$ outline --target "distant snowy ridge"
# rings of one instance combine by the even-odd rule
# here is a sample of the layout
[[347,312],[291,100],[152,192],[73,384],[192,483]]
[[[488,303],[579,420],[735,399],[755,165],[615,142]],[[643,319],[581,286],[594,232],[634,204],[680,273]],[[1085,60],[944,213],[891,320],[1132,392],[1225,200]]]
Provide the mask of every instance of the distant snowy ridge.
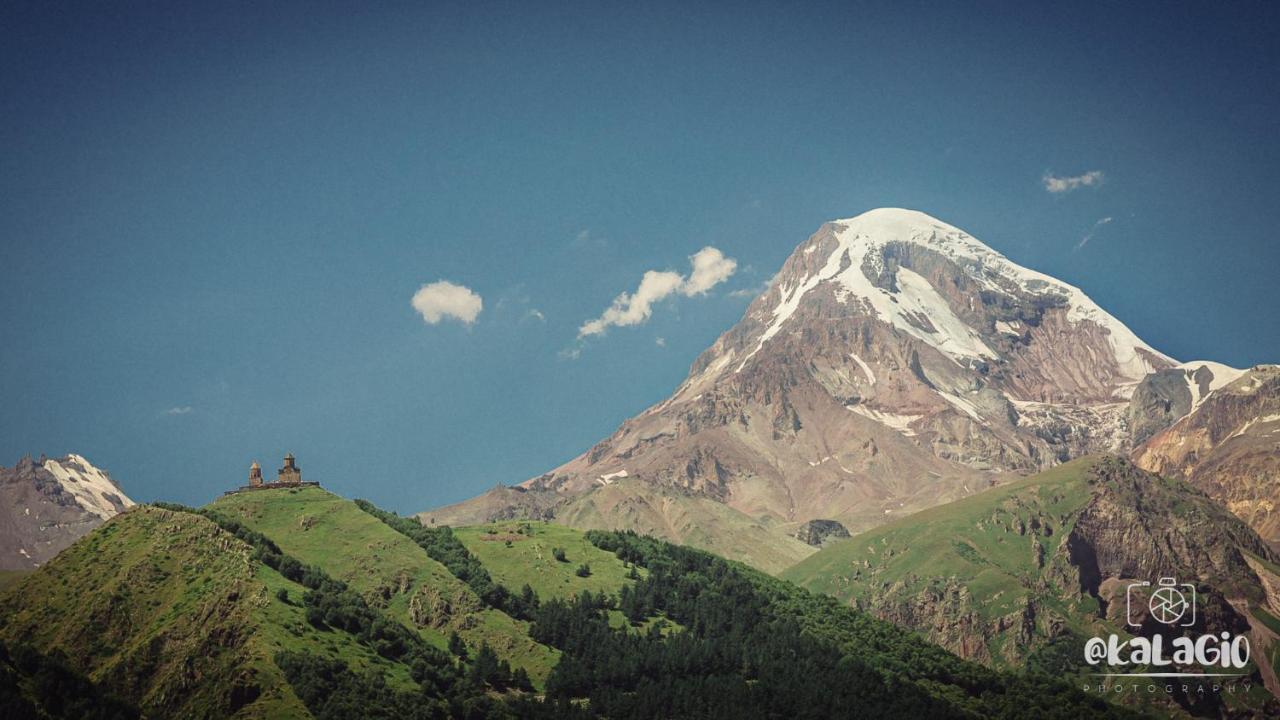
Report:
[[94,466],[80,455],[71,454],[61,460],[46,459],[42,467],[55,477],[67,492],[73,496],[86,511],[105,520],[119,513],[117,503],[126,508],[135,505],[111,479],[105,472]]

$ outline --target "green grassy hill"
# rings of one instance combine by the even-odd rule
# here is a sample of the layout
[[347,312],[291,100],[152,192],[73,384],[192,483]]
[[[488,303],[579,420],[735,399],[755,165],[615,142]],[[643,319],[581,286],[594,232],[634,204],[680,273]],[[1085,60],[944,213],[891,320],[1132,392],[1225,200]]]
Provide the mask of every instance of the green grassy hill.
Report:
[[[935,590],[945,603],[950,595],[972,599],[962,606],[982,623],[998,624],[1002,618],[1022,611],[1043,577],[1043,558],[1053,553],[1070,532],[1078,512],[1089,499],[1088,470],[1095,461],[1085,459],[948,504],[931,508],[831,545],[783,572],[782,577],[815,591],[870,608],[870,597],[910,598]],[[920,627],[937,640],[966,656],[1000,665],[1017,664],[1022,647],[1012,626],[982,639],[983,647],[972,645],[979,637],[944,638],[945,629]],[[1099,610],[1096,600],[1087,596],[1057,600],[1066,616],[1077,620],[1077,630],[1092,630],[1093,622],[1083,619]]]
[[[1267,546],[1235,517],[1186,484],[1148,474],[1117,458],[1086,458],[952,503],[926,510],[831,545],[783,572],[781,577],[905,627],[913,628],[962,656],[1001,668],[1031,667],[1065,675],[1087,671],[1081,655],[1084,638],[1116,632],[1128,636],[1125,589],[1129,582],[1171,576],[1197,584],[1204,618],[1196,632],[1249,629],[1251,608],[1269,607],[1259,563],[1249,564],[1250,555],[1270,555]],[[1252,707],[1273,701],[1262,686],[1275,680],[1270,667],[1256,667],[1249,697],[1224,696],[1226,704]],[[1271,640],[1260,636],[1252,639],[1265,653]]]
[[[149,717],[498,718],[833,717],[856,710],[867,717],[1014,718],[1031,711],[1045,718],[1126,717],[1130,714],[1051,678],[1003,673],[963,660],[897,627],[730,560],[631,533],[575,530],[557,525],[515,521],[455,530],[435,528],[312,488],[262,490],[227,496],[202,509],[142,506],[115,518],[0,595],[0,641],[60,659],[85,676],[78,708],[99,692],[117,696]],[[17,677],[20,699],[42,701],[58,697],[15,664],[0,677]]]
[[314,564],[360,593],[371,606],[382,609],[392,618],[416,630],[430,643],[443,649],[454,631],[473,649],[486,643],[514,666],[525,668],[536,687],[541,687],[560,653],[530,639],[527,625],[485,605],[469,587],[417,545],[348,501],[315,486],[296,489],[260,491],[226,495],[208,506],[271,538],[283,551],[308,564]]
[[[538,521],[513,521],[456,529],[455,534],[468,550],[480,560],[495,580],[510,588],[518,589],[527,584],[543,598],[570,598],[583,592],[614,594],[629,581],[630,568],[613,554],[600,549],[587,540],[584,532],[559,525]],[[577,573],[582,565],[588,565],[590,573],[584,576]],[[553,553],[558,549],[562,550],[565,560],[558,560]]]
[[152,716],[205,718],[271,718],[310,717],[271,658],[282,649],[342,660],[354,668],[378,670],[393,684],[411,685],[406,668],[386,661],[342,633],[323,633],[307,623],[300,607],[280,600],[276,593],[282,589],[299,599],[305,589],[251,559],[253,549],[210,521],[194,515],[141,506],[114,519],[76,543],[0,597],[0,637],[8,644],[30,644],[45,653],[60,653],[92,680],[111,688]]

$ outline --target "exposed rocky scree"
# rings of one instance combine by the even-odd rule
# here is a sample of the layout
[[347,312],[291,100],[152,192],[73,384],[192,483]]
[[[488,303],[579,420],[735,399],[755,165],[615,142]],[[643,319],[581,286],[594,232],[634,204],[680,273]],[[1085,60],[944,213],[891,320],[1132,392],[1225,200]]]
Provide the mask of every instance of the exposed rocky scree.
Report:
[[105,472],[95,467],[81,456],[72,454],[58,459],[24,457],[12,468],[0,468],[0,570],[30,569],[39,566],[108,519],[134,504]]
[[[1030,474],[1092,452],[1129,453],[1134,439],[1156,433],[1199,404],[1219,381],[1205,378],[1196,364],[1181,365],[1150,347],[1076,288],[1015,264],[963,231],[917,211],[881,209],[826,224],[794,251],[766,290],[749,305],[743,318],[695,360],[685,381],[665,400],[624,423],[616,432],[565,464],[527,482],[420,515],[440,523],[469,524],[521,516],[561,519],[583,516],[575,507],[623,480],[711,499],[732,511],[733,520],[707,518],[705,538],[663,536],[725,554],[755,527],[784,543],[809,519],[832,519],[857,532],[914,511],[968,496],[1014,476]],[[588,513],[598,525],[617,526],[622,521]],[[690,513],[688,503],[676,503],[662,512]]]

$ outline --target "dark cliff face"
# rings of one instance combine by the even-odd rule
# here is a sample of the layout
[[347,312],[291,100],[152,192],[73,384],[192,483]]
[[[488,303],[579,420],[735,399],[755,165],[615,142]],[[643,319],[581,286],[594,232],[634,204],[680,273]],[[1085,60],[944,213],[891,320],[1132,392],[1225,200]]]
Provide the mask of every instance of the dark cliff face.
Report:
[[815,519],[802,524],[794,533],[794,537],[809,545],[821,547],[828,539],[848,538],[850,534],[843,524],[833,520]]
[[1262,602],[1266,600],[1261,581],[1245,558],[1246,553],[1274,561],[1270,547],[1245,523],[1186,483],[1159,478],[1120,458],[1106,458],[1094,468],[1090,482],[1093,489],[1090,501],[1082,508],[1066,541],[1050,564],[1050,573],[1084,594],[1100,599],[1105,612],[1108,602],[1101,592],[1103,583],[1109,578],[1148,580],[1169,576],[1200,585],[1215,596]]
[[1138,446],[1158,432],[1168,427],[1191,411],[1193,399],[1185,377],[1185,371],[1180,368],[1172,368],[1150,374],[1137,386],[1131,399],[1128,414],[1132,445]]

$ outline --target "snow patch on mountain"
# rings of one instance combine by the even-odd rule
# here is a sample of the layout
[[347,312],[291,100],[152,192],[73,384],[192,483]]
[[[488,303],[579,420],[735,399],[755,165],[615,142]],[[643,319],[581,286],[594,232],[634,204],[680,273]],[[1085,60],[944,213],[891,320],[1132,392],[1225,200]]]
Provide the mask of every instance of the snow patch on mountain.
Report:
[[868,365],[860,356],[855,353],[850,353],[851,358],[857,363],[865,375],[869,384],[873,385],[877,382],[874,374]]
[[924,416],[920,415],[896,414],[874,409],[859,404],[846,406],[850,411],[893,429],[909,437],[917,434],[909,425]]
[[952,393],[939,389],[938,394],[954,407],[976,420],[983,422],[983,418],[976,405],[964,398]]
[[[1245,371],[1212,361],[1190,361],[1177,366],[1185,371],[1185,378],[1192,397],[1192,405],[1191,412],[1194,412],[1211,393],[1229,384],[1245,374]],[[1202,367],[1207,369],[1211,375],[1207,388],[1202,390],[1201,383],[1197,381],[1196,376]]]

